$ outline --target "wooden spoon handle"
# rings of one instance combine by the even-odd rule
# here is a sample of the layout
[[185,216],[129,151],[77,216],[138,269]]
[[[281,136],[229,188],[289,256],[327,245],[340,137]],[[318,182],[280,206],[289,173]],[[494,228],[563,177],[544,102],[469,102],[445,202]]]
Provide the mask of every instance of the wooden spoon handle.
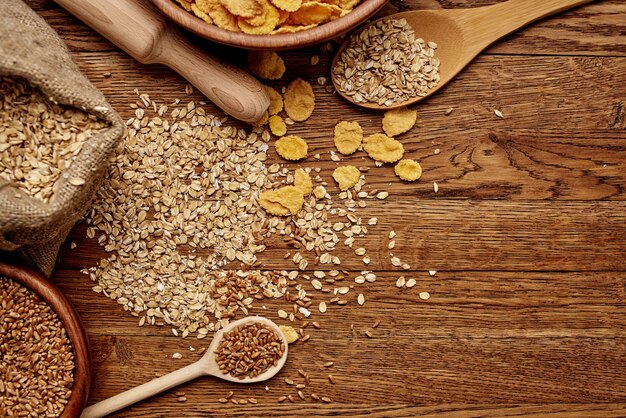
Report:
[[241,69],[223,62],[219,62],[216,58],[186,41],[178,31],[171,31],[163,36],[159,53],[153,58],[153,62],[162,63],[173,69],[185,78],[213,102],[231,116],[250,123],[260,120],[269,105],[269,98],[262,85],[252,76]]
[[233,117],[248,122],[259,121],[269,104],[269,99],[261,84],[249,74],[217,60],[206,52],[194,46],[147,1],[142,0],[54,0],[59,4],[143,64],[161,63],[171,67],[185,77],[212,101]]
[[509,0],[491,6],[469,9],[462,9],[458,11],[462,18],[460,23],[469,27],[473,28],[472,42],[481,49],[508,34],[520,28],[543,18],[590,2],[594,0]]
[[96,418],[105,416],[140,401],[159,393],[189,381],[205,374],[202,365],[197,362],[146,383],[88,407],[82,413],[80,418]]

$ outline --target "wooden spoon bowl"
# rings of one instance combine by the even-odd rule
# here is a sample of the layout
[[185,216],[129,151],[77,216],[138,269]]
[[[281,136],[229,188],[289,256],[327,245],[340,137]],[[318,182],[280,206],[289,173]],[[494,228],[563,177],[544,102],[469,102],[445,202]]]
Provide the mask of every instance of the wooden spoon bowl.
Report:
[[[405,19],[414,30],[417,38],[422,38],[426,42],[432,41],[438,45],[434,56],[440,60],[439,74],[440,82],[424,96],[416,96],[403,102],[398,102],[388,106],[382,106],[372,102],[358,103],[340,89],[334,71],[331,70],[332,79],[337,91],[341,96],[359,106],[372,109],[386,110],[409,105],[424,99],[438,91],[450,81],[481,52],[490,45],[503,37],[528,24],[550,15],[587,3],[593,0],[509,0],[494,5],[474,8],[425,10],[410,11],[394,14],[372,22],[368,26],[384,19]],[[335,54],[331,69],[335,67],[341,55],[351,43],[349,37]]]
[[209,40],[223,44],[241,48],[250,49],[282,50],[299,48],[321,43],[337,37],[349,31],[371,17],[385,5],[388,0],[362,0],[351,12],[340,18],[311,29],[289,34],[265,35],[254,35],[229,31],[208,23],[185,10],[173,0],[150,0],[158,9],[170,19],[186,29]]
[[36,294],[56,312],[67,332],[71,342],[74,355],[75,368],[74,373],[74,381],[70,398],[61,416],[63,418],[74,418],[79,417],[87,401],[91,380],[90,358],[87,338],[78,315],[70,303],[59,289],[39,273],[25,267],[19,267],[0,262],[0,276],[9,278],[31,290]]

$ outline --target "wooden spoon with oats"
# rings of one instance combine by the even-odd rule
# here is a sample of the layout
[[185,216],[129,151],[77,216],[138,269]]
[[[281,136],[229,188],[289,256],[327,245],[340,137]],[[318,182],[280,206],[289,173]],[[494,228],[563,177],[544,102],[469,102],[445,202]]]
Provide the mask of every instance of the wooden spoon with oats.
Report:
[[159,393],[199,377],[208,375],[236,383],[255,383],[267,380],[277,374],[283,367],[287,358],[288,346],[287,340],[281,329],[271,320],[258,316],[251,316],[233,322],[216,332],[211,344],[201,359],[187,366],[86,408],[80,418],[93,418],[107,415]]
[[509,0],[495,5],[473,8],[408,11],[388,16],[361,27],[357,33],[348,38],[336,54],[332,66],[332,79],[336,89],[344,98],[362,107],[374,109],[390,109],[408,105],[430,96],[450,81],[484,49],[499,39],[528,24],[550,15],[587,3],[592,0]]

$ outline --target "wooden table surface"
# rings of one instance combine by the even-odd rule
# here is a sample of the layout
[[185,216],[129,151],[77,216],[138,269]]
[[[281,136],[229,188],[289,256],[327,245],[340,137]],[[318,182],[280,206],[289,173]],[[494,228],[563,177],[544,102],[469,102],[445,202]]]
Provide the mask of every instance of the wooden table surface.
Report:
[[[401,139],[409,157],[420,159],[425,173],[416,185],[397,181],[390,166],[369,171],[366,189],[388,189],[390,198],[369,203],[362,216],[377,216],[381,223],[364,240],[379,280],[362,288],[367,303],[359,307],[351,291],[348,306],[332,305],[326,314],[312,314],[323,328],[310,330],[310,341],[292,345],[285,369],[267,385],[244,386],[203,378],[127,409],[120,416],[169,417],[194,416],[411,416],[426,414],[445,416],[626,416],[626,42],[626,3],[622,0],[599,1],[539,23],[495,44],[435,97],[418,105],[418,125]],[[65,246],[54,279],[80,312],[90,339],[94,374],[90,403],[101,400],[196,360],[189,347],[202,348],[209,341],[174,337],[168,327],[142,327],[115,302],[91,291],[93,283],[78,270],[95,265],[106,254],[95,241],[85,239],[85,225],[78,225]],[[68,44],[78,65],[125,119],[130,117],[135,88],[160,101],[202,99],[200,95],[184,96],[185,81],[166,67],[140,65],[49,0],[32,0],[28,3],[54,27]],[[366,133],[380,132],[381,114],[355,108],[314,82],[320,76],[328,76],[330,55],[315,48],[283,53],[288,69],[284,79],[271,84],[280,88],[297,75],[313,82],[318,104],[312,118],[289,131],[307,138],[311,154],[322,153],[322,161],[308,160],[302,165],[322,168],[322,175],[330,181],[333,125],[340,119],[359,121]],[[495,0],[408,0],[389,3],[382,13],[412,9],[487,5]],[[278,396],[297,393],[282,380],[287,376],[299,382],[298,368],[311,375],[306,401],[277,403]],[[396,254],[411,264],[413,272],[399,272],[390,264],[382,237],[390,228],[398,231]],[[284,259],[285,245],[277,243],[262,254],[263,268],[294,268]],[[276,310],[290,306],[282,300],[251,310],[279,321]],[[217,400],[232,390],[236,399],[256,397],[257,405],[220,404]],[[345,269],[359,272],[364,265],[341,246]],[[399,290],[393,284],[400,274],[417,279],[415,288]],[[218,54],[241,59],[241,52],[206,44]],[[360,153],[343,160],[374,167],[372,162]],[[331,397],[333,403],[321,404],[307,396],[312,392]],[[370,339],[363,333],[378,319],[382,322]],[[308,63],[312,55],[320,54],[320,64],[313,67]],[[429,301],[418,298],[421,291],[431,292]],[[186,403],[177,402],[178,391],[185,392]],[[327,382],[328,372],[337,377],[335,386]],[[173,352],[183,352],[183,359],[171,359]],[[329,370],[320,366],[326,361],[335,361]],[[280,161],[271,147],[270,162]],[[210,113],[220,113],[214,105],[206,105]],[[494,108],[502,111],[504,119],[494,116]],[[79,245],[70,250],[69,240]]]

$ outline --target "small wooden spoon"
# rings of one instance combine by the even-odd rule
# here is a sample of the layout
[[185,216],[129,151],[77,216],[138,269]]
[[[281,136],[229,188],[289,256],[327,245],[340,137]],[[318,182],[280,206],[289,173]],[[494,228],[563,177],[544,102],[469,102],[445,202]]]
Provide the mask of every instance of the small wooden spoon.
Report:
[[[269,379],[278,373],[284,365],[287,359],[288,345],[285,335],[279,327],[272,321],[266,318],[258,316],[251,316],[230,323],[216,333],[208,349],[201,359],[187,366],[93,405],[83,411],[81,418],[93,418],[105,416],[159,393],[194,379],[201,376],[214,376],[227,381],[247,384],[261,382]],[[241,379],[222,373],[217,364],[215,351],[224,334],[234,328],[249,323],[259,323],[275,331],[281,338],[285,347],[283,355],[278,362],[276,366],[272,366],[263,373],[253,378],[245,377]]]
[[[375,103],[357,103],[349,96],[340,90],[334,72],[332,72],[333,84],[340,95],[359,106],[372,109],[390,109],[405,106],[422,100],[436,92],[450,81],[484,49],[499,39],[528,24],[550,15],[587,3],[593,0],[511,0],[497,4],[476,8],[409,11],[395,14],[373,21],[370,25],[383,19],[391,18],[398,19],[404,18],[414,30],[417,36],[427,42],[432,41],[438,44],[435,55],[440,61],[440,83],[424,96],[417,96],[408,100],[388,106],[381,106]],[[349,46],[352,38],[348,38],[335,55],[332,66],[334,69],[343,51]],[[364,25],[358,31],[365,29]]]

